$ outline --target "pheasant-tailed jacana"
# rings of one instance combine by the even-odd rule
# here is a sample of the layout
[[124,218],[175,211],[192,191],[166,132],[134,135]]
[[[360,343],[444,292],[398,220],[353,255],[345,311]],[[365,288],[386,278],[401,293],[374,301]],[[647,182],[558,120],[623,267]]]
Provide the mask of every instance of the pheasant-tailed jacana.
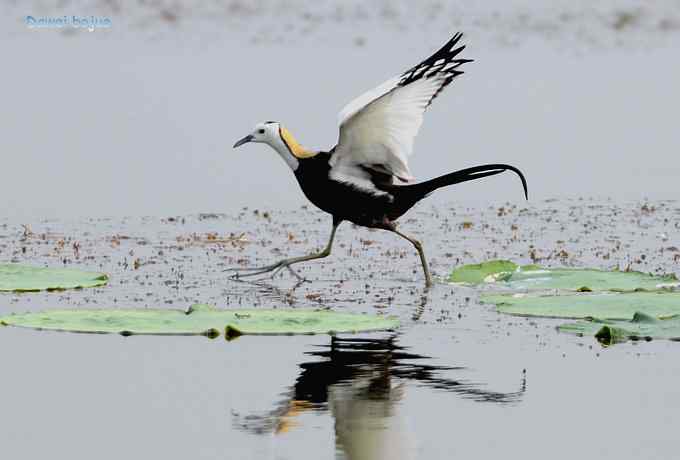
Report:
[[457,171],[420,183],[414,183],[406,158],[412,153],[414,139],[422,123],[425,110],[447,85],[463,73],[460,66],[472,60],[459,57],[465,46],[458,46],[463,34],[457,33],[445,45],[426,60],[350,102],[339,114],[339,142],[329,151],[316,151],[303,148],[279,122],[270,121],[258,124],[253,132],[234,144],[234,148],[250,142],[266,143],[278,153],[293,171],[305,196],[320,209],[332,215],[332,228],[329,241],[321,252],[282,260],[268,266],[236,270],[234,277],[252,276],[287,268],[296,263],[327,257],[331,252],[333,240],[339,223],[346,220],[361,226],[387,230],[409,241],[418,250],[427,286],[431,285],[432,281],[422,244],[397,230],[395,221],[418,202],[438,188],[497,174],[509,170],[518,174],[527,197],[527,182],[519,169],[506,164],[486,164]]

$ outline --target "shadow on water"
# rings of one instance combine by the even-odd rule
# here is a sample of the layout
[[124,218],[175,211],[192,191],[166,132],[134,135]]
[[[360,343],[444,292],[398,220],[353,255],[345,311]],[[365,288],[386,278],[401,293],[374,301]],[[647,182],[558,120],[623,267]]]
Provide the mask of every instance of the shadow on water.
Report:
[[264,414],[248,415],[233,413],[233,424],[238,429],[259,435],[284,433],[301,424],[295,418],[306,411],[329,412],[334,419],[336,448],[346,458],[411,458],[414,452],[407,425],[399,413],[399,407],[409,384],[455,394],[463,398],[482,403],[510,405],[520,402],[526,390],[526,374],[522,374],[518,391],[505,393],[485,390],[482,382],[444,378],[443,372],[462,371],[464,367],[430,365],[425,363],[431,357],[410,353],[407,348],[399,345],[395,335],[387,339],[332,338],[330,345],[319,346],[320,350],[307,352],[314,360],[300,364],[301,371],[295,382],[274,409]]

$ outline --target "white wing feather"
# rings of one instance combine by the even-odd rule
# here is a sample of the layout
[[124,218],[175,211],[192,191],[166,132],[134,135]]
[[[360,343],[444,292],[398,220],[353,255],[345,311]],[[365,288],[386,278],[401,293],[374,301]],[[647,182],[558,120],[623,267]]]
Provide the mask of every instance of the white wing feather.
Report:
[[355,98],[342,109],[338,115],[338,124],[341,126],[346,121],[370,103],[380,97],[392,90],[397,86],[402,76],[398,76],[390,79],[378,86],[370,90]]
[[338,144],[330,161],[332,179],[351,182],[362,188],[375,188],[370,181],[370,174],[365,168],[388,173],[403,181],[413,180],[406,158],[412,153],[414,140],[421,126],[425,110],[442,89],[456,76],[463,73],[455,68],[470,60],[454,58],[464,47],[454,48],[462,34],[456,34],[442,49],[426,60],[399,76],[391,79],[353,100],[340,113],[340,135]]
[[339,163],[344,161],[367,165],[382,165],[395,176],[403,180],[413,180],[406,159],[412,153],[414,140],[423,122],[423,115],[430,99],[441,85],[443,79],[434,77],[429,79],[423,79],[404,87],[400,87],[387,93],[365,107],[341,126],[339,143],[336,152]]

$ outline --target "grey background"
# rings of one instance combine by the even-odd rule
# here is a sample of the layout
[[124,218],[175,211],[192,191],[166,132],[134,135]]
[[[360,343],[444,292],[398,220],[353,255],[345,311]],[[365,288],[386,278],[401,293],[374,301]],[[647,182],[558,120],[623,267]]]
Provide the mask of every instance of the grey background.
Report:
[[[0,207],[10,216],[25,219],[44,216],[147,215],[234,210],[246,205],[291,209],[305,202],[286,166],[264,146],[251,146],[232,152],[231,145],[260,121],[274,119],[286,125],[305,146],[330,149],[337,139],[336,113],[352,98],[418,62],[458,30],[465,32],[466,56],[476,60],[428,112],[411,160],[413,173],[421,180],[481,162],[509,162],[523,169],[530,180],[532,199],[589,196],[623,199],[676,198],[680,162],[677,120],[680,62],[677,58],[680,5],[672,1],[558,2],[543,5],[517,0],[510,2],[364,2],[261,1],[257,2],[64,2],[59,8],[47,2],[3,3],[0,26],[4,84],[0,88],[0,150],[4,162],[0,174]],[[499,177],[436,194],[436,200],[474,202],[521,199],[512,177]],[[94,32],[27,29],[23,17],[77,13],[112,17],[113,28]]]

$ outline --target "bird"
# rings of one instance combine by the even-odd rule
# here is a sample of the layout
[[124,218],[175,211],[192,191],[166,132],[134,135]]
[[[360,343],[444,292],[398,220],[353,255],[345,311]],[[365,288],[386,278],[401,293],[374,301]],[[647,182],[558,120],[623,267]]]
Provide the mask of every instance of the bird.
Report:
[[346,220],[362,227],[389,231],[410,242],[418,253],[427,288],[433,285],[432,279],[422,242],[398,230],[396,221],[417,203],[439,188],[479,179],[507,171],[515,172],[521,180],[526,199],[528,199],[527,183],[524,174],[516,167],[506,164],[485,164],[456,171],[422,182],[416,182],[409,168],[408,159],[413,150],[414,140],[422,124],[425,111],[450,83],[463,74],[462,66],[474,60],[461,57],[465,45],[461,45],[462,33],[457,32],[442,47],[425,60],[354,99],[342,109],[339,115],[339,139],[335,147],[327,151],[309,149],[301,145],[287,128],[277,121],[267,121],[257,124],[252,132],[236,142],[233,149],[248,143],[264,143],[271,147],[291,169],[304,195],[313,205],[332,216],[332,226],[328,242],[323,250],[302,256],[284,259],[267,266],[229,269],[234,279],[271,273],[272,278],[284,268],[303,280],[291,267],[295,264],[327,257],[331,254],[334,239],[339,225]]

